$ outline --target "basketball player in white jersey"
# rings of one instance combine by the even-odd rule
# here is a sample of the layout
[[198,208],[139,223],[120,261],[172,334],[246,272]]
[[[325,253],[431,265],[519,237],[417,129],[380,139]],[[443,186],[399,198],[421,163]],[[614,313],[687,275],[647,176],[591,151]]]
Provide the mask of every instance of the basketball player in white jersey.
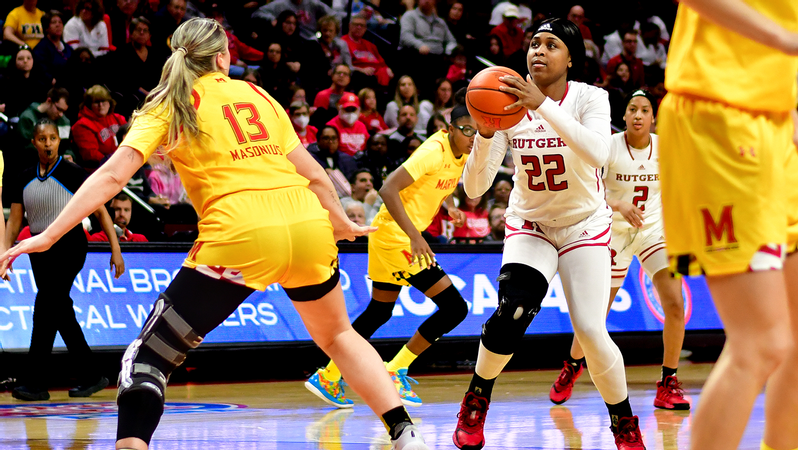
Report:
[[524,106],[530,111],[514,128],[488,135],[481,127],[462,177],[466,192],[471,198],[482,194],[490,187],[503,159],[507,146],[511,146],[516,169],[515,182],[506,216],[506,242],[499,279],[499,306],[484,325],[475,373],[461,406],[458,424],[453,437],[455,445],[462,449],[480,449],[485,445],[483,427],[494,382],[511,357],[538,311],[556,272],[560,273],[573,327],[584,348],[592,378],[608,408],[616,445],[619,450],[645,449],[638,423],[629,403],[622,355],[608,334],[604,318],[610,287],[610,244],[612,212],[606,202],[600,171],[608,159],[610,136],[610,109],[607,91],[582,83],[567,80],[569,69],[578,70],[584,67],[584,44],[577,26],[569,21],[557,18],[543,21],[533,36],[527,57],[530,74],[526,81],[507,76],[501,78],[507,85],[500,88],[520,99],[506,109]]
[[[637,257],[646,273],[653,283],[661,303],[665,317],[663,332],[664,351],[661,380],[657,382],[657,392],[653,406],[665,409],[685,410],[690,408],[676,376],[685,331],[684,302],[681,293],[681,278],[670,277],[665,244],[659,181],[658,136],[650,132],[656,113],[656,101],[646,90],[637,90],[629,96],[624,117],[628,130],[611,136],[609,158],[603,170],[607,202],[614,212],[613,217],[611,249],[612,257],[610,306],[623,283],[633,256]],[[550,400],[561,405],[570,398],[575,381],[583,372],[584,354],[578,340],[575,336],[569,357],[550,391]]]

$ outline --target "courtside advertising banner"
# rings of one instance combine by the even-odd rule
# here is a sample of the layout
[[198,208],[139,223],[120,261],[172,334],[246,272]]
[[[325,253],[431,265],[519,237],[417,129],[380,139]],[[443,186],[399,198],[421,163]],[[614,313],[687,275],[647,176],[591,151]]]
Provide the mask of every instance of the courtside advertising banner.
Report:
[[[124,253],[127,272],[119,279],[113,279],[109,264],[109,253],[90,251],[83,269],[75,281],[71,292],[75,314],[91,347],[126,346],[137,336],[159,294],[165,290],[182,264],[185,253]],[[261,292],[255,292],[226,320],[206,337],[204,344],[274,343],[311,340],[284,291],[276,284]],[[437,259],[469,304],[469,316],[447,336],[479,337],[482,325],[496,309],[498,302],[498,284],[496,280],[501,265],[501,253],[437,253]],[[37,288],[27,255],[16,259],[9,281],[0,280],[0,344],[3,350],[25,350],[30,343],[34,302]],[[614,301],[608,320],[609,332],[641,332],[662,330],[664,318],[662,308],[652,284],[635,259],[622,288]],[[436,310],[435,304],[415,289],[403,288],[390,321],[374,334],[374,338],[410,338],[421,323]],[[367,275],[367,253],[342,253],[340,257],[341,281],[350,318],[354,319],[365,309],[370,300],[371,283]],[[688,330],[720,329],[721,325],[703,278],[684,279],[685,313]],[[572,333],[566,300],[558,274],[553,280],[541,310],[526,334]],[[65,347],[59,335],[54,346]]]

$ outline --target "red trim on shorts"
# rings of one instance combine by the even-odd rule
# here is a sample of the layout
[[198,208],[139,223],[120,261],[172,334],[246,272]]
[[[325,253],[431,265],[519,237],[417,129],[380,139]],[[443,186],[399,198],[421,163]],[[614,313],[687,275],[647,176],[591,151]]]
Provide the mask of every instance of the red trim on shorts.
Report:
[[654,254],[658,252],[658,251],[665,250],[665,246],[664,243],[661,247],[654,250],[646,256],[642,258],[641,263],[642,264],[643,263]]
[[571,250],[579,247],[586,246],[605,245],[609,246],[609,243],[593,243],[589,241],[594,241],[602,237],[611,231],[611,224],[603,232],[596,236],[587,239],[579,240],[573,242],[563,247],[567,247],[581,242],[585,242],[585,244],[579,244],[573,247],[571,247],[559,253],[559,257]]
[[518,231],[520,230],[513,227],[508,224],[505,224],[505,226],[506,228],[511,230],[512,231]]
[[609,243],[584,243],[586,244],[581,244],[570,248],[559,253],[558,256],[560,257],[569,252],[576,249],[584,247],[597,246],[602,246],[609,247]]
[[267,96],[262,93],[255,85],[250,82],[246,82],[253,90],[264,98],[272,107],[274,109],[275,115],[278,115],[277,110]]
[[610,278],[618,278],[622,279],[626,277],[625,273],[624,275],[620,276],[613,276]]
[[651,249],[660,245],[662,246],[666,246],[664,242],[658,242],[639,252],[639,255],[641,255],[647,252]]
[[520,235],[525,235],[538,238],[545,241],[546,242],[556,249],[556,247],[551,241],[544,237],[539,235],[525,232],[516,232],[518,233],[513,233],[506,235],[506,239],[513,236]]
[[767,245],[764,245],[759,248],[757,252],[759,252],[772,255],[781,258],[783,257],[782,250],[783,245],[778,245],[778,249],[774,249]]

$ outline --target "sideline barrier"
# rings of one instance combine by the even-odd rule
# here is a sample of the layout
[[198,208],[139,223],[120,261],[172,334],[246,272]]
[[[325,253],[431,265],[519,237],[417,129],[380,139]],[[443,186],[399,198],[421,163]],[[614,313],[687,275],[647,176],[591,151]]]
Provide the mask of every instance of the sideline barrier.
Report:
[[[125,347],[137,336],[159,292],[163,292],[179,269],[190,245],[154,245],[122,246],[127,272],[118,280],[114,280],[108,265],[110,255],[105,247],[92,245],[84,267],[75,281],[71,292],[75,311],[90,347]],[[496,308],[498,299],[496,278],[501,264],[501,245],[454,245],[433,247],[439,261],[469,304],[467,319],[446,336],[476,337],[480,335],[482,325]],[[225,345],[285,343],[311,340],[290,301],[279,286],[273,284],[266,291],[253,294],[223,324],[208,335],[203,344]],[[0,345],[3,350],[25,350],[29,347],[36,286],[27,255],[16,259],[10,281],[0,280]],[[651,283],[635,259],[623,286],[615,300],[607,323],[610,332],[645,332],[662,330],[664,320],[661,306]],[[367,276],[367,256],[364,245],[342,246],[340,257],[341,277],[349,315],[353,319],[364,310],[370,299],[371,283]],[[436,310],[434,303],[414,289],[403,288],[393,312],[394,317],[375,334],[373,338],[409,338],[423,321]],[[697,277],[682,282],[686,301],[685,313],[688,330],[717,330],[722,328],[703,278]],[[572,332],[559,273],[553,280],[541,310],[526,334],[534,335]],[[54,347],[65,347],[59,335]]]

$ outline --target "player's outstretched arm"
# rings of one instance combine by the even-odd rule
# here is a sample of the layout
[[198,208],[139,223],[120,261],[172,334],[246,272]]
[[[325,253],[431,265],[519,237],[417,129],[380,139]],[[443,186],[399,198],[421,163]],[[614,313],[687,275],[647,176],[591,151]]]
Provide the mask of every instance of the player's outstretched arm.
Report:
[[778,50],[790,55],[798,55],[798,33],[790,32],[741,0],[681,0],[682,4],[694,10],[704,19],[735,32],[747,38]]

